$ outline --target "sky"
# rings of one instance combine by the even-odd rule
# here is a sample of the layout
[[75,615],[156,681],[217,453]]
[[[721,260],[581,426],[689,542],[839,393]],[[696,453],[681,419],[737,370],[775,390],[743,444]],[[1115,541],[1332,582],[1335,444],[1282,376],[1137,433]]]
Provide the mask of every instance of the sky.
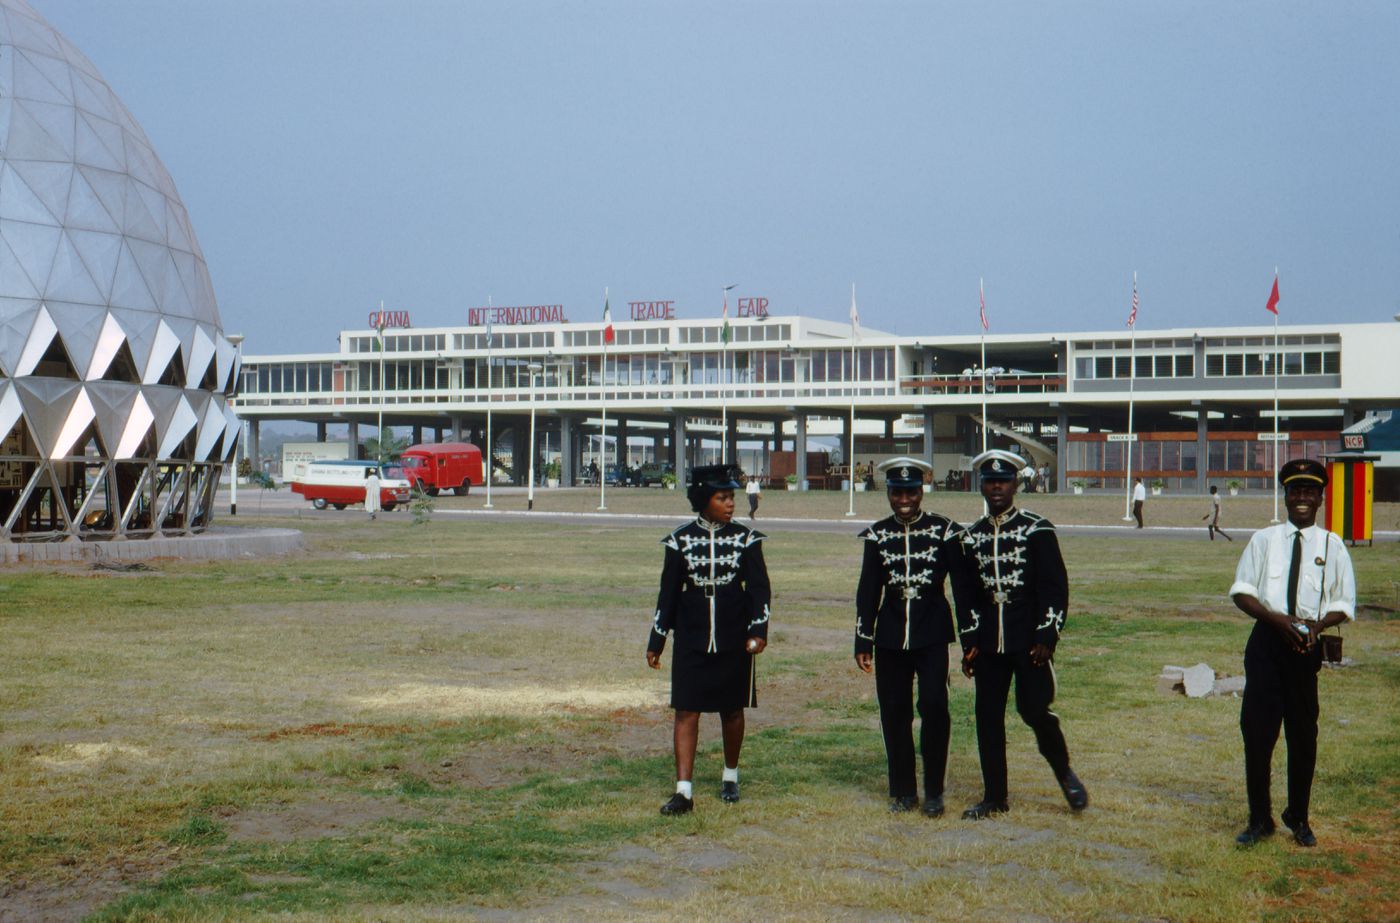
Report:
[[226,333],[244,334],[246,355],[335,351],[339,330],[364,328],[371,309],[407,310],[415,327],[464,325],[471,306],[559,304],[575,323],[601,320],[605,288],[618,320],[630,301],[673,301],[678,317],[718,317],[724,286],[737,285],[730,297],[767,297],[769,311],[846,321],[854,284],[862,327],[909,335],[976,334],[978,281],[984,279],[991,334],[1123,329],[1137,272],[1141,329],[1272,323],[1264,305],[1278,267],[1282,323],[1390,322],[1400,307],[1400,2],[1152,2],[667,2],[295,2],[291,0],[31,0],[36,9],[86,53],[143,127],[179,188],[209,265]]

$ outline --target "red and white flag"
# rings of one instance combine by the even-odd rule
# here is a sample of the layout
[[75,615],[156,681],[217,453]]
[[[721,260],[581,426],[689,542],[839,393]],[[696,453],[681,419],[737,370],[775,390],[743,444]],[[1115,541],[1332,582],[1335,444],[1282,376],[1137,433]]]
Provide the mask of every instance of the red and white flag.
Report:
[[1279,315],[1278,306],[1280,300],[1278,276],[1277,271],[1273,283],[1271,293],[1266,303],[1266,309],[1275,315]]
[[603,321],[604,325],[603,338],[605,344],[612,344],[615,340],[615,332],[611,317],[608,295],[605,294],[605,305],[603,315]]
[[984,331],[989,329],[988,319],[986,314],[985,299],[983,284],[983,280],[979,278],[979,303],[980,319],[981,325]]
[[1139,304],[1139,298],[1136,285],[1136,277],[1134,273],[1131,309],[1127,324],[1131,328],[1135,327]]

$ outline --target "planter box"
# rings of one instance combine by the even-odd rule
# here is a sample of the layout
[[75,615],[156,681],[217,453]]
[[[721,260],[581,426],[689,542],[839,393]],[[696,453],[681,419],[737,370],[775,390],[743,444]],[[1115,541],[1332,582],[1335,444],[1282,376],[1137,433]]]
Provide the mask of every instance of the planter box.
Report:
[[1231,496],[1237,496],[1239,492],[1239,488],[1232,487],[1228,489]]
[[1084,492],[1084,488],[1081,486],[1073,486],[1073,490],[1074,494],[1078,495],[1082,495]]
[[1163,488],[1154,487],[1150,489],[1153,496],[1160,496],[1162,492]]
[[560,480],[557,478],[546,478],[546,486],[549,488],[556,488],[559,486]]

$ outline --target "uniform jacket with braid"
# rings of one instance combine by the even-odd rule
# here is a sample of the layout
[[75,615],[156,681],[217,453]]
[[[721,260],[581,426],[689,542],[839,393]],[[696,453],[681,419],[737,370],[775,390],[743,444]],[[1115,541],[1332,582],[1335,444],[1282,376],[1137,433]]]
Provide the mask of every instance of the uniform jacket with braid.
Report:
[[1068,579],[1053,524],[1036,514],[1013,507],[998,516],[983,516],[961,533],[964,553],[973,583],[965,599],[958,600],[959,638],[965,650],[974,646],[985,652],[1017,653],[1042,642],[1053,650],[1065,623],[1068,601]]
[[664,559],[659,594],[647,650],[662,652],[668,633],[674,632],[676,644],[687,649],[714,652],[742,649],[749,637],[767,638],[772,595],[760,544],[766,536],[735,521],[721,526],[698,518],[678,528],[663,539]]
[[956,637],[954,617],[944,592],[945,578],[950,578],[957,590],[961,590],[965,570],[958,523],[938,514],[923,512],[910,523],[902,523],[895,515],[874,523],[859,534],[864,541],[863,562],[856,595],[855,653],[870,653],[874,647],[911,650],[937,643],[948,644]]

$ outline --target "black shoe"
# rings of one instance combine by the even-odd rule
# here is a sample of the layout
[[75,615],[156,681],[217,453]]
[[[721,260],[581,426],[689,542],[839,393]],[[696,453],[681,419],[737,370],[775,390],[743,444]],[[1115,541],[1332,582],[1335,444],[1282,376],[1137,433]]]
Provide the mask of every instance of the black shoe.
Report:
[[1293,816],[1290,808],[1286,808],[1283,812],[1281,817],[1283,824],[1291,830],[1295,841],[1299,845],[1305,847],[1314,847],[1317,842],[1316,838],[1306,820],[1296,820]]
[[940,796],[926,798],[922,810],[923,815],[930,818],[935,818],[943,816],[945,810],[943,798]]
[[671,799],[660,808],[660,814],[668,816],[682,815],[692,811],[694,805],[693,800],[677,792],[671,798]]
[[1089,800],[1086,788],[1072,770],[1067,770],[1064,776],[1060,777],[1058,781],[1068,805],[1072,811],[1081,811],[1087,806]]
[[1271,820],[1257,822],[1251,821],[1244,831],[1237,835],[1236,840],[1237,845],[1244,846],[1252,846],[1275,832],[1275,825]]
[[1005,801],[999,801],[983,800],[965,810],[962,814],[962,819],[975,820],[982,819],[1009,811],[1009,804]]
[[720,798],[724,803],[737,803],[740,799],[739,787],[737,782],[729,781],[722,782]]
[[889,807],[889,810],[894,813],[900,813],[912,811],[918,808],[919,804],[917,796],[911,795],[892,797]]

